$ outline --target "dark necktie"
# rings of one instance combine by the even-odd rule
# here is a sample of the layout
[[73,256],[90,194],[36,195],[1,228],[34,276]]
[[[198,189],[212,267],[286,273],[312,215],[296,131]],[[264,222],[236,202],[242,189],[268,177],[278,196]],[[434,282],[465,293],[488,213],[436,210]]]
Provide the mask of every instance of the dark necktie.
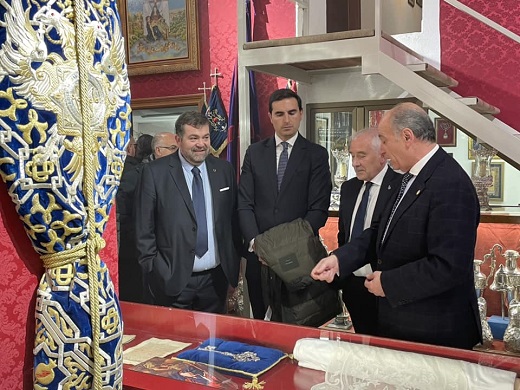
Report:
[[284,147],[280,155],[278,166],[278,171],[277,175],[278,181],[278,190],[280,189],[284,174],[287,166],[288,160],[288,146],[289,146],[288,142],[285,142],[285,141],[280,144]]
[[382,241],[384,241],[391,221],[400,202],[405,192],[407,184],[413,176],[413,175],[408,172],[403,175],[401,186],[397,197],[395,201],[389,218],[386,225]]
[[208,251],[208,236],[205,201],[203,185],[199,167],[194,167],[192,170],[193,175],[192,192],[192,199],[195,211],[197,226],[197,233],[195,250],[195,254],[200,258]]
[[368,204],[369,196],[370,189],[373,183],[371,182],[365,182],[365,189],[361,201],[357,210],[351,234],[350,239],[351,240],[359,236],[363,232],[366,213],[367,208]]

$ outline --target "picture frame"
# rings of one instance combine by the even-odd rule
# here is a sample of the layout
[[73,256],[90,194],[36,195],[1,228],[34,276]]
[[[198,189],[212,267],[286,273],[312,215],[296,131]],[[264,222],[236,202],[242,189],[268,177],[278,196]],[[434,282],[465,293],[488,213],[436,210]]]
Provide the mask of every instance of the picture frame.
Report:
[[[476,140],[470,137],[468,137],[468,158],[469,160],[473,160],[475,159],[474,152],[474,148]],[[495,160],[499,160],[501,158],[497,155],[496,155],[491,159]]]
[[122,28],[125,39],[125,49],[129,76],[137,75],[196,70],[200,69],[200,62],[197,9],[197,0],[119,0],[119,6]]
[[[499,202],[503,201],[504,195],[504,162],[491,162],[490,165],[490,172],[493,179],[492,184],[488,190],[488,196],[490,201],[495,201]],[[472,162],[472,174],[475,169],[475,162]]]
[[446,147],[456,147],[456,138],[457,130],[454,124],[450,120],[443,118],[435,118],[436,141],[438,145]]
[[367,126],[370,128],[377,128],[379,123],[381,120],[385,112],[389,110],[390,108],[386,109],[368,109],[367,112]]
[[408,4],[412,7],[414,7],[415,3],[415,0],[408,0]]

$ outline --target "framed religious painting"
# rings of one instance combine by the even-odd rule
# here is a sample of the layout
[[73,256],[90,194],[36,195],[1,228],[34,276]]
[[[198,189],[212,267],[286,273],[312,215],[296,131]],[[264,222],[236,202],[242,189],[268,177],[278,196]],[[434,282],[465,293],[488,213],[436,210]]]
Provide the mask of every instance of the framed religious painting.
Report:
[[[473,160],[475,159],[475,149],[477,146],[477,141],[473,138],[469,136],[468,137],[468,159]],[[497,155],[496,155],[491,159],[495,160],[499,160],[501,158]]]
[[123,31],[125,38],[125,49],[129,75],[152,74],[200,69],[197,6],[197,0],[119,0],[119,5]]
[[455,126],[450,120],[443,118],[435,118],[436,141],[440,146],[451,147],[456,146],[456,137],[457,131]]

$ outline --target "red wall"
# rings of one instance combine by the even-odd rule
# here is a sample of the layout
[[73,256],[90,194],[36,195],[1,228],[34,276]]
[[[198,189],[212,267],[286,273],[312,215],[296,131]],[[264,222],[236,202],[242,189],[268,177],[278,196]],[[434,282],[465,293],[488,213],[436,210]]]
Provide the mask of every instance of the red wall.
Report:
[[[486,25],[441,1],[441,18],[440,22],[441,40],[441,55],[442,71],[459,81],[459,86],[454,90],[462,96],[477,96],[489,103],[501,109],[501,114],[496,117],[510,126],[520,131],[520,117],[518,113],[518,107],[520,103],[520,74],[518,70],[520,62],[520,44],[495,31]],[[494,1],[482,0],[461,0],[461,2],[499,24],[515,33],[520,35],[520,2],[503,0]]]

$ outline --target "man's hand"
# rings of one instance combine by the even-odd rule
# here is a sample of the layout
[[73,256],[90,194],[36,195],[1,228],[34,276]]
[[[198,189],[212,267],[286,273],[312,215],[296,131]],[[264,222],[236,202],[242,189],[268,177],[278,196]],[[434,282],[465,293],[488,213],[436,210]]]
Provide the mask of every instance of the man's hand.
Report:
[[339,266],[338,259],[336,255],[332,254],[332,255],[322,259],[314,268],[311,272],[311,277],[316,280],[326,281],[330,283],[334,280],[335,275],[339,273]]
[[381,271],[374,271],[376,272],[370,274],[366,276],[366,279],[364,285],[368,290],[368,291],[376,296],[382,297],[386,297],[382,287],[381,282]]

